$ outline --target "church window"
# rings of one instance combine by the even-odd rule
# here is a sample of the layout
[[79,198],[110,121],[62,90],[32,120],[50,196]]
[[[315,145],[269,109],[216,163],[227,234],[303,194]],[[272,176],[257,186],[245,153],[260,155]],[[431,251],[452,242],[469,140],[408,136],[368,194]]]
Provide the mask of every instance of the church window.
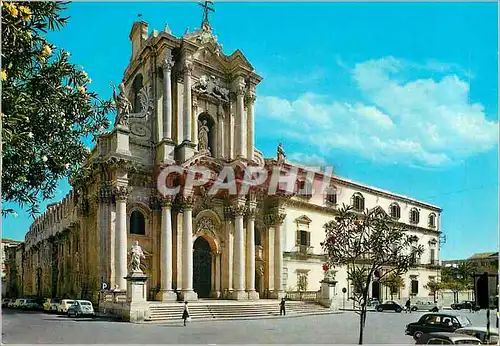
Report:
[[436,215],[433,213],[432,212],[429,216],[428,222],[428,226],[432,228],[436,227]]
[[134,211],[133,211],[130,217],[130,234],[141,235],[145,235],[145,220],[144,216],[140,211],[136,210]]
[[390,206],[390,208],[389,213],[391,217],[395,219],[399,219],[400,217],[400,206],[396,203],[392,203]]
[[365,207],[364,204],[364,198],[361,193],[356,193],[352,196],[351,200],[351,204],[356,211],[363,211]]
[[143,76],[139,73],[135,78],[132,85],[132,97],[131,101],[133,106],[133,112],[138,114],[141,110],[140,93],[143,86]]
[[414,224],[418,224],[419,222],[419,212],[417,208],[412,208],[410,211],[410,223]]

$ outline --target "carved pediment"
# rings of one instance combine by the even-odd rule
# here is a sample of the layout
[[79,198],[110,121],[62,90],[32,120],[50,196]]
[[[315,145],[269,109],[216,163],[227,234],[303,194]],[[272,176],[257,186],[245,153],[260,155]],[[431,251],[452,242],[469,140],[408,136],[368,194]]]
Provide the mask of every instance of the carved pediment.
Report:
[[300,217],[295,219],[295,223],[296,222],[300,224],[304,224],[309,225],[312,221],[308,216],[304,215],[303,215]]

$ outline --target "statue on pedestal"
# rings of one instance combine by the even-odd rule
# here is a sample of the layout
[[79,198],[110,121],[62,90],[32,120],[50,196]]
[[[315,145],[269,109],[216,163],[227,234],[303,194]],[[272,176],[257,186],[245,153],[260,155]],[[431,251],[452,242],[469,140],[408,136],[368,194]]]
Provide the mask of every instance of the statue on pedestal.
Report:
[[286,156],[281,142],[280,142],[277,148],[277,164],[280,165],[284,163],[285,161]]
[[115,86],[111,83],[113,90],[113,99],[116,106],[117,111],[117,115],[115,121],[115,126],[118,125],[129,126],[129,115],[132,109],[132,104],[125,95],[125,89],[123,81],[118,87],[119,93],[117,94]]
[[209,150],[208,146],[209,136],[208,138],[209,129],[207,125],[207,120],[202,120],[204,121],[199,121],[199,125],[198,140],[199,141],[198,148],[200,151],[203,150]]
[[141,259],[145,259],[146,258],[142,249],[138,242],[139,241],[134,241],[134,245],[130,248],[131,261],[130,265],[131,269],[131,273],[136,272],[142,273],[142,270],[140,269]]

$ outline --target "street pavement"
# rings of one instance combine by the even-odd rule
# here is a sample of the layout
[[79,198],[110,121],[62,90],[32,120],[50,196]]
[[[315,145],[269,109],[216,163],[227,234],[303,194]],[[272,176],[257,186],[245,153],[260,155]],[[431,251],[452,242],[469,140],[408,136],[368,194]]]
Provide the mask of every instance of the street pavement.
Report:
[[[158,343],[165,344],[270,344],[274,343],[291,344],[295,343],[316,344],[339,343],[350,344],[357,343],[358,336],[359,316],[349,310],[340,314],[296,317],[278,317],[270,319],[256,320],[191,322],[184,328],[180,319],[178,324],[134,324],[110,321],[105,319],[73,318],[36,312],[26,312],[17,310],[3,309],[2,314],[2,335],[3,343],[21,343],[25,344],[46,343],[85,344],[89,343],[110,344],[154,344]],[[403,335],[406,324],[416,321],[425,312],[403,313],[383,312],[385,313],[369,312],[367,317],[364,340],[365,344],[390,343],[414,344],[412,337]],[[486,311],[474,313],[461,311],[460,314],[465,315],[476,325],[486,326]],[[496,322],[496,313],[492,312],[491,317],[493,327]]]

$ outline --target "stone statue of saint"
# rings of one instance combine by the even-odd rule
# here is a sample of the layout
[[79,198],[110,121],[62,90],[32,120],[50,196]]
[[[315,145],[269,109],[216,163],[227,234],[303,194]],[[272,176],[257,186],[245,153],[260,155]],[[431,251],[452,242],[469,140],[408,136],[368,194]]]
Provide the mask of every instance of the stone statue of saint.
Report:
[[200,150],[209,150],[208,145],[208,139],[209,129],[207,125],[207,120],[202,120],[204,121],[199,121],[199,125],[198,140],[199,141],[198,148]]
[[280,142],[277,148],[277,161],[278,165],[280,165],[285,162],[286,155],[281,142]]
[[130,250],[131,260],[130,267],[131,265],[131,272],[141,272],[142,274],[142,270],[140,268],[140,263],[141,259],[145,259],[145,256],[143,251],[140,245],[139,245],[138,241],[134,241],[134,243]]
[[111,85],[113,88],[113,97],[116,107],[117,111],[117,115],[115,121],[115,126],[120,125],[129,126],[129,115],[132,109],[132,104],[125,95],[125,89],[123,81],[118,87],[119,93],[117,94],[115,86],[112,83]]

